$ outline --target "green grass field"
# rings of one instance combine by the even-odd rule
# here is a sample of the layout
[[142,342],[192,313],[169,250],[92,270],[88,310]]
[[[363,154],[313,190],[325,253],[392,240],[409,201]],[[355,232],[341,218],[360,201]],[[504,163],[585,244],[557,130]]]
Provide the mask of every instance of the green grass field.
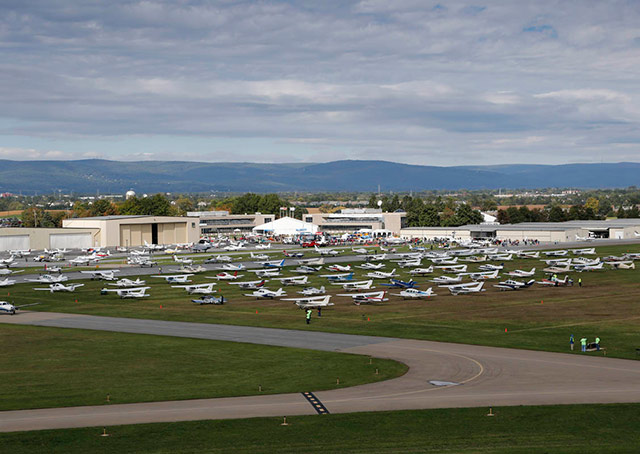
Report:
[[[419,277],[420,288],[434,287],[439,295],[425,301],[405,301],[393,295],[388,303],[354,306],[348,298],[334,297],[335,306],[324,310],[322,319],[314,318],[310,327],[305,326],[303,313],[290,302],[265,300],[261,301],[243,296],[244,291],[223,281],[216,287],[231,302],[223,306],[198,306],[190,302],[191,298],[183,290],[172,288],[161,279],[146,278],[152,297],[141,300],[122,300],[113,294],[101,296],[99,290],[107,283],[84,281],[86,285],[73,293],[52,294],[32,291],[33,285],[19,285],[3,290],[9,293],[8,299],[20,304],[39,302],[44,303],[29,309],[101,315],[287,328],[300,328],[325,331],[434,340],[553,351],[568,351],[568,336],[573,333],[577,340],[584,335],[591,340],[599,335],[610,356],[634,359],[640,342],[640,268],[635,270],[610,270],[570,274],[575,280],[582,276],[584,287],[545,287],[537,285],[529,289],[513,292],[501,292],[491,286],[497,281],[488,281],[485,285],[487,291],[482,294],[451,296],[448,291],[428,282],[431,277]],[[505,263],[505,271],[537,267],[536,280],[542,279],[542,261],[530,259],[521,259]],[[598,256],[639,251],[640,247],[628,246],[598,247]],[[309,285],[329,287],[332,294],[343,292],[318,276],[311,276]],[[214,272],[206,272],[192,278],[197,283],[207,282]],[[361,280],[366,271],[356,268],[356,278]],[[289,296],[294,296],[300,287],[288,287]],[[408,271],[398,269],[402,279],[409,279]],[[245,272],[244,280],[255,279],[253,273]],[[276,289],[279,283],[273,280],[268,287]],[[386,270],[396,267],[395,263],[387,262]],[[469,271],[477,270],[478,265],[470,264]],[[287,267],[283,275],[292,275],[291,269]]]
[[[4,346],[0,359],[0,380],[5,388],[0,401],[0,410],[107,404],[106,397],[109,393],[111,403],[121,403],[281,393],[333,389],[389,379],[404,374],[406,366],[395,361],[376,359],[369,365],[369,358],[357,355],[229,342],[157,336],[0,324],[0,344]],[[374,374],[377,367],[380,375]]]
[[290,417],[288,426],[281,426],[282,418],[262,418],[238,420],[151,424],[113,427],[107,428],[110,437],[100,437],[103,428],[92,428],[0,434],[0,452],[9,454],[60,453],[70,454],[143,453],[167,454],[180,453],[322,453],[495,453],[528,454],[533,453],[564,454],[634,453],[640,451],[640,405],[636,404],[612,405],[551,406],[539,407],[509,407],[494,409],[495,417],[486,417],[487,408],[455,409]]

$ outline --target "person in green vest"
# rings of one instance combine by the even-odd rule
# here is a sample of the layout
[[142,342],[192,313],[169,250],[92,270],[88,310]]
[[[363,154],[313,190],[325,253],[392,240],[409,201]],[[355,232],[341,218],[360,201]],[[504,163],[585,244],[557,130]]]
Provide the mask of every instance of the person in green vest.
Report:
[[600,338],[598,337],[595,338],[596,350],[599,351],[600,351]]
[[307,309],[306,314],[306,323],[309,324],[311,319],[312,311],[311,309]]
[[582,287],[582,279],[580,278],[579,277],[578,282],[579,287]]
[[586,336],[580,339],[581,344],[581,348],[582,352],[586,352],[587,340]]

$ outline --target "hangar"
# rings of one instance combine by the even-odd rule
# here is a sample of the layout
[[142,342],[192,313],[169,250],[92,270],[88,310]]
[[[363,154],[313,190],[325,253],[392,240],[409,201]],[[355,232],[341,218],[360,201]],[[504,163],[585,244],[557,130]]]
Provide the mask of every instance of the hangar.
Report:
[[554,222],[507,224],[476,224],[453,227],[414,227],[402,229],[400,233],[402,237],[410,239],[417,238],[429,240],[434,238],[453,237],[465,240],[477,238],[486,239],[509,240],[537,240],[543,243],[575,242],[577,238],[595,238],[630,239],[637,238],[640,233],[640,219],[612,219],[610,220],[584,220],[553,223]]
[[59,249],[84,248],[88,248],[98,244],[100,235],[100,230],[96,228],[81,228],[77,229],[51,228],[4,228],[0,229],[0,251],[19,250],[39,250],[61,248]]
[[130,247],[142,245],[146,242],[150,244],[176,244],[198,242],[200,235],[200,229],[198,220],[193,218],[185,217],[155,216],[128,216],[106,216],[83,218],[76,218],[63,220],[63,228],[68,231],[79,229],[99,229],[98,243],[92,246],[110,247],[121,246]]

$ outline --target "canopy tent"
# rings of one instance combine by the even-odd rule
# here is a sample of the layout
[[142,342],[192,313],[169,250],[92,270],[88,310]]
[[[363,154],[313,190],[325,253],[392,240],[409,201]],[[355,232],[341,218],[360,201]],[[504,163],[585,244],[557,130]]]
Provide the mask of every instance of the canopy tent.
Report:
[[305,222],[289,217],[283,217],[274,221],[256,226],[251,230],[255,233],[281,235],[292,235],[315,234],[318,230],[318,226],[314,224]]

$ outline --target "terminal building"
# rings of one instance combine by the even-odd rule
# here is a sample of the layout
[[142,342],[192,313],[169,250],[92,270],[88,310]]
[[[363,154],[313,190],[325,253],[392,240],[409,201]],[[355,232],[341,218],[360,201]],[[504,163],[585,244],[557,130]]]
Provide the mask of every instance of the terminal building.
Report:
[[399,235],[402,228],[406,226],[406,212],[402,211],[394,212],[383,212],[379,209],[359,208],[353,209],[343,209],[335,213],[316,213],[303,215],[303,221],[317,225],[322,232],[330,234],[338,234],[349,233],[361,230],[371,230],[375,236],[380,236]]
[[404,238],[411,239],[417,238],[427,240],[438,238],[451,237],[463,240],[480,239],[489,239],[518,241],[527,240],[537,240],[542,243],[552,243],[573,242],[579,239],[589,238],[612,239],[629,239],[640,238],[640,219],[613,219],[609,220],[576,221],[535,223],[503,224],[489,224],[467,225],[452,227],[413,227],[401,229],[400,235]]
[[258,212],[253,214],[231,214],[227,211],[208,211],[204,212],[188,212],[187,217],[198,218],[199,227],[201,235],[232,234],[235,233],[251,233],[254,227],[274,221],[276,216],[273,214],[263,214]]

